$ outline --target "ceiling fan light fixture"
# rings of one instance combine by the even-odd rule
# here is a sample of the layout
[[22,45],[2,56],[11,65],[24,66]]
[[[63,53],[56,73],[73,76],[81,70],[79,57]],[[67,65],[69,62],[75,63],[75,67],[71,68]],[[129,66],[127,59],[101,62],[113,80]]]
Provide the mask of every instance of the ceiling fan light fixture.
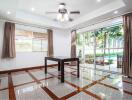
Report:
[[58,14],[57,15],[57,20],[61,20],[62,18],[62,14],[60,13]]
[[69,19],[69,15],[67,13],[64,15],[64,18],[67,22]]
[[80,14],[80,11],[68,11],[66,7],[66,4],[64,3],[60,3],[58,9],[58,11],[56,12],[47,12],[47,14],[57,14],[56,19],[57,20],[62,22],[65,21],[73,21],[73,19],[69,18],[69,15],[72,14]]
[[59,21],[64,22],[65,21],[64,17]]
[[62,22],[67,21],[69,21],[69,17],[68,13],[64,14],[59,13],[57,16],[57,20]]

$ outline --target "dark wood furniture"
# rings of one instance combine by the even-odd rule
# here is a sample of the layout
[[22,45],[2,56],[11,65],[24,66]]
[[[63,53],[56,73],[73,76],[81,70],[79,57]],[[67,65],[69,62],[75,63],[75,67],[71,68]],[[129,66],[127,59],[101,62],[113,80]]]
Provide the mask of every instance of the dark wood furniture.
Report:
[[61,81],[63,84],[64,80],[64,63],[67,62],[76,61],[77,63],[77,76],[79,79],[79,58],[75,58],[61,57],[45,57],[45,74],[47,74],[47,60],[57,61],[58,63],[58,71],[61,71]]

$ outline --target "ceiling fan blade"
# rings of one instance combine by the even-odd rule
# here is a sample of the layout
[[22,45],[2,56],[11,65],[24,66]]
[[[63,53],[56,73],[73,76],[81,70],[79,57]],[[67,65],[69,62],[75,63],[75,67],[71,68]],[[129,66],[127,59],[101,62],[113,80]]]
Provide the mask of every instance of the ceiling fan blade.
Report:
[[58,14],[58,12],[44,12],[47,14]]
[[80,11],[71,11],[70,14],[80,14]]

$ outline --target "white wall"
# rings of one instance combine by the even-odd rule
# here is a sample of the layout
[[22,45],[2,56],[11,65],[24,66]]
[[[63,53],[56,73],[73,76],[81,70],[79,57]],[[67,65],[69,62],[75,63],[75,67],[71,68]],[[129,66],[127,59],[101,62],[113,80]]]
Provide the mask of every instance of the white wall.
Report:
[[[1,57],[2,53],[3,37],[4,31],[3,33],[4,29],[4,22],[1,22],[0,20],[0,71],[5,70],[15,69],[29,67],[38,66],[42,66],[44,63],[44,58],[47,54],[46,53],[38,52],[22,52],[16,53],[16,58],[12,59],[2,59]],[[57,56],[70,56],[70,32],[69,30],[65,30],[53,29],[53,35],[54,51],[54,55]]]
[[54,30],[54,35],[53,39],[54,47],[54,55],[57,56],[66,56],[66,57],[70,56],[71,44],[71,35],[69,30]]

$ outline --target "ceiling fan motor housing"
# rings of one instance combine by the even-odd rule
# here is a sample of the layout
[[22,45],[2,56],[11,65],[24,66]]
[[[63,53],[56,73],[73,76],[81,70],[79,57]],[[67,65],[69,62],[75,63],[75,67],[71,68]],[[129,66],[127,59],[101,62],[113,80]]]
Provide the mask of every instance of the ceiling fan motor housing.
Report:
[[63,8],[65,9],[59,9],[59,11],[58,12],[62,14],[66,14],[67,13],[67,9]]

